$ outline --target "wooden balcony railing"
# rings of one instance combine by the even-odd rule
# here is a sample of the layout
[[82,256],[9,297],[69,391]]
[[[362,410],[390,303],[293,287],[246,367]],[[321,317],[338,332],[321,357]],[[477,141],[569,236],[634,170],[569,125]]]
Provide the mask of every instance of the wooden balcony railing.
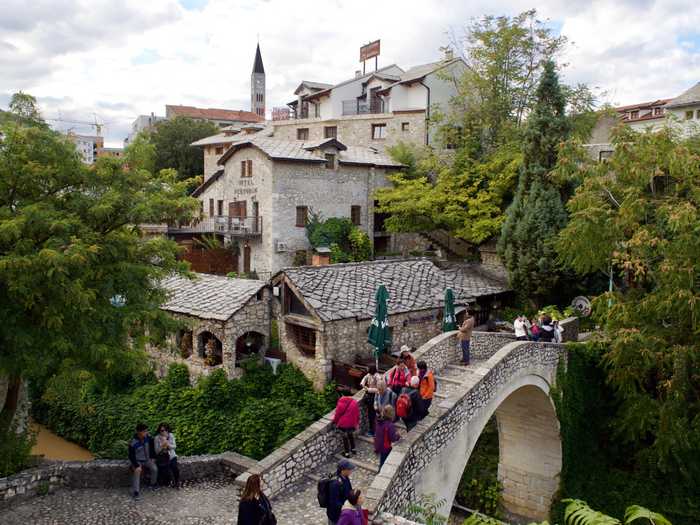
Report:
[[227,235],[244,237],[249,236],[258,236],[262,234],[263,222],[263,217],[242,217],[214,216],[193,221],[188,224],[171,225],[167,228],[169,233],[219,233]]

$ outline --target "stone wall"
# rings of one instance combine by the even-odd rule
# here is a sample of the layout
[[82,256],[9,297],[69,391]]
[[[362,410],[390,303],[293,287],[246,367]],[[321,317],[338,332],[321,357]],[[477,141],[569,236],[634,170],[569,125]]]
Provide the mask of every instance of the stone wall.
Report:
[[[254,467],[248,470],[236,478],[236,484],[243,487],[249,476],[253,474],[261,475],[267,489],[267,495],[271,497],[291,487],[308,473],[325,463],[337,453],[342,450],[342,441],[333,424],[334,410],[324,416],[257,463]],[[357,401],[360,407],[361,419],[359,432],[366,432],[367,426],[367,418],[362,399],[365,393],[361,391],[353,396]]]
[[[297,141],[297,130],[305,128],[309,130],[309,143],[324,139],[324,128],[330,126],[337,126],[337,137],[339,141],[349,146],[375,147],[379,149],[385,149],[399,142],[407,142],[420,146],[425,144],[426,136],[426,119],[425,111],[398,111],[393,113],[379,114],[367,114],[351,116],[345,116],[339,119],[330,119],[324,120],[320,118],[302,119],[273,122],[275,139]],[[372,139],[372,124],[387,124],[386,139]]]
[[[104,488],[129,487],[131,478],[129,462],[122,460],[95,460],[84,462],[57,462],[24,471],[12,476],[0,479],[0,507],[13,505],[20,501],[62,488]],[[203,479],[223,474],[234,477],[255,466],[257,461],[233,452],[221,454],[183,457],[178,458],[181,480]]]

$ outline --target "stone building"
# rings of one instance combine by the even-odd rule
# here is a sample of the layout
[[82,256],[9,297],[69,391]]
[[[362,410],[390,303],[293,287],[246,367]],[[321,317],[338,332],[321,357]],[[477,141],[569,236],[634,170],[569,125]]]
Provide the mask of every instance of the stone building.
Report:
[[202,216],[196,223],[170,228],[169,235],[177,239],[185,236],[209,234],[216,235],[235,248],[239,256],[236,260],[235,271],[254,272],[261,278],[267,278],[282,268],[293,265],[296,254],[310,248],[306,233],[306,224],[313,213],[325,218],[336,217],[348,218],[372,238],[374,233],[374,189],[387,185],[386,172],[404,167],[375,148],[350,147],[333,138],[317,141],[283,141],[260,132],[248,135],[232,143],[218,162],[220,168],[191,194],[201,200]]
[[277,319],[281,349],[288,361],[293,362],[320,388],[334,378],[334,368],[338,363],[351,364],[372,359],[372,348],[367,342],[367,334],[375,309],[375,293],[380,284],[385,285],[389,293],[389,321],[392,334],[392,351],[398,351],[403,344],[417,347],[440,333],[444,306],[444,293],[447,288],[453,289],[457,311],[464,311],[467,304],[473,309],[478,303],[480,312],[488,312],[500,302],[509,291],[505,281],[493,277],[477,265],[462,268],[458,271],[443,271],[427,259],[414,259],[341,264],[313,267],[286,268],[272,278],[274,294],[273,309]]
[[417,144],[433,144],[434,134],[428,125],[432,110],[436,108],[446,110],[451,98],[457,94],[456,81],[464,72],[466,67],[462,59],[453,57],[451,52],[447,52],[443,60],[413,67],[405,70],[394,64],[366,74],[357,71],[354,77],[334,85],[317,82],[302,81],[293,94],[297,97],[287,105],[289,109],[273,111],[273,127],[275,137],[287,140],[316,141],[332,137],[350,145],[385,148],[401,141]]
[[222,128],[234,125],[242,125],[264,121],[264,117],[258,115],[252,112],[243,110],[235,110],[216,108],[200,108],[191,106],[177,105],[166,105],[166,119],[170,120],[176,117],[185,117],[197,120],[208,121],[213,123]]
[[153,348],[149,350],[158,364],[161,374],[171,362],[185,363],[194,375],[205,375],[218,368],[223,368],[230,378],[239,375],[238,361],[245,356],[264,352],[269,345],[270,327],[270,302],[269,289],[264,281],[231,278],[204,274],[195,274],[196,278],[192,280],[177,276],[168,277],[162,283],[169,294],[168,301],[160,307],[173,314],[176,319],[183,321],[184,327],[171,337],[166,348]]

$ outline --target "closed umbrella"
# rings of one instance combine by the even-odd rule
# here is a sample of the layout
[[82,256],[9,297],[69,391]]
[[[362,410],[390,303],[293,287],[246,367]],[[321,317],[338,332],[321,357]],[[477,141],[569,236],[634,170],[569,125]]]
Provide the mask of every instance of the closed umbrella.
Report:
[[368,341],[374,348],[374,352],[377,369],[379,368],[379,357],[391,344],[391,335],[389,331],[388,312],[388,301],[389,295],[384,285],[380,285],[375,296],[376,306],[375,315],[372,320],[368,334]]
[[445,292],[444,305],[444,313],[442,327],[443,332],[453,331],[457,329],[455,310],[454,303],[454,296],[453,291],[448,287]]

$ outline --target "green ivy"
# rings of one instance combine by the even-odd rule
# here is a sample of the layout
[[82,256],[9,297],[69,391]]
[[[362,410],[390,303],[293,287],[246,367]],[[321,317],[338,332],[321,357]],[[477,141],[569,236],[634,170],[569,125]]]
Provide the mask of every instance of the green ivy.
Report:
[[[606,380],[606,374],[601,364],[601,358],[606,349],[604,345],[597,343],[568,344],[568,364],[560,366],[553,396],[560,422],[563,459],[559,497],[585,500],[594,508],[619,519],[624,517],[626,507],[632,501],[649,508],[658,509],[676,525],[688,525],[700,523],[700,500],[695,486],[691,486],[678,475],[660,472],[655,463],[636,460],[639,450],[643,449],[644,443],[634,445],[626,444],[615,438],[614,423],[619,406]],[[552,507],[552,523],[563,523],[564,504],[560,502]]]
[[182,455],[205,454],[235,451],[257,459],[262,458],[334,407],[336,397],[332,385],[322,392],[315,392],[311,384],[300,371],[291,365],[282,364],[274,376],[270,367],[255,360],[242,362],[245,373],[241,379],[228,380],[223,370],[218,370],[190,386],[188,368],[179,364],[172,365],[163,380],[117,391],[100,385],[93,373],[66,367],[48,381],[41,397],[34,402],[33,416],[62,437],[86,447],[98,456],[106,458],[125,458],[127,444],[137,423],[144,422],[153,430],[163,420],[173,427],[178,443],[178,453]]

